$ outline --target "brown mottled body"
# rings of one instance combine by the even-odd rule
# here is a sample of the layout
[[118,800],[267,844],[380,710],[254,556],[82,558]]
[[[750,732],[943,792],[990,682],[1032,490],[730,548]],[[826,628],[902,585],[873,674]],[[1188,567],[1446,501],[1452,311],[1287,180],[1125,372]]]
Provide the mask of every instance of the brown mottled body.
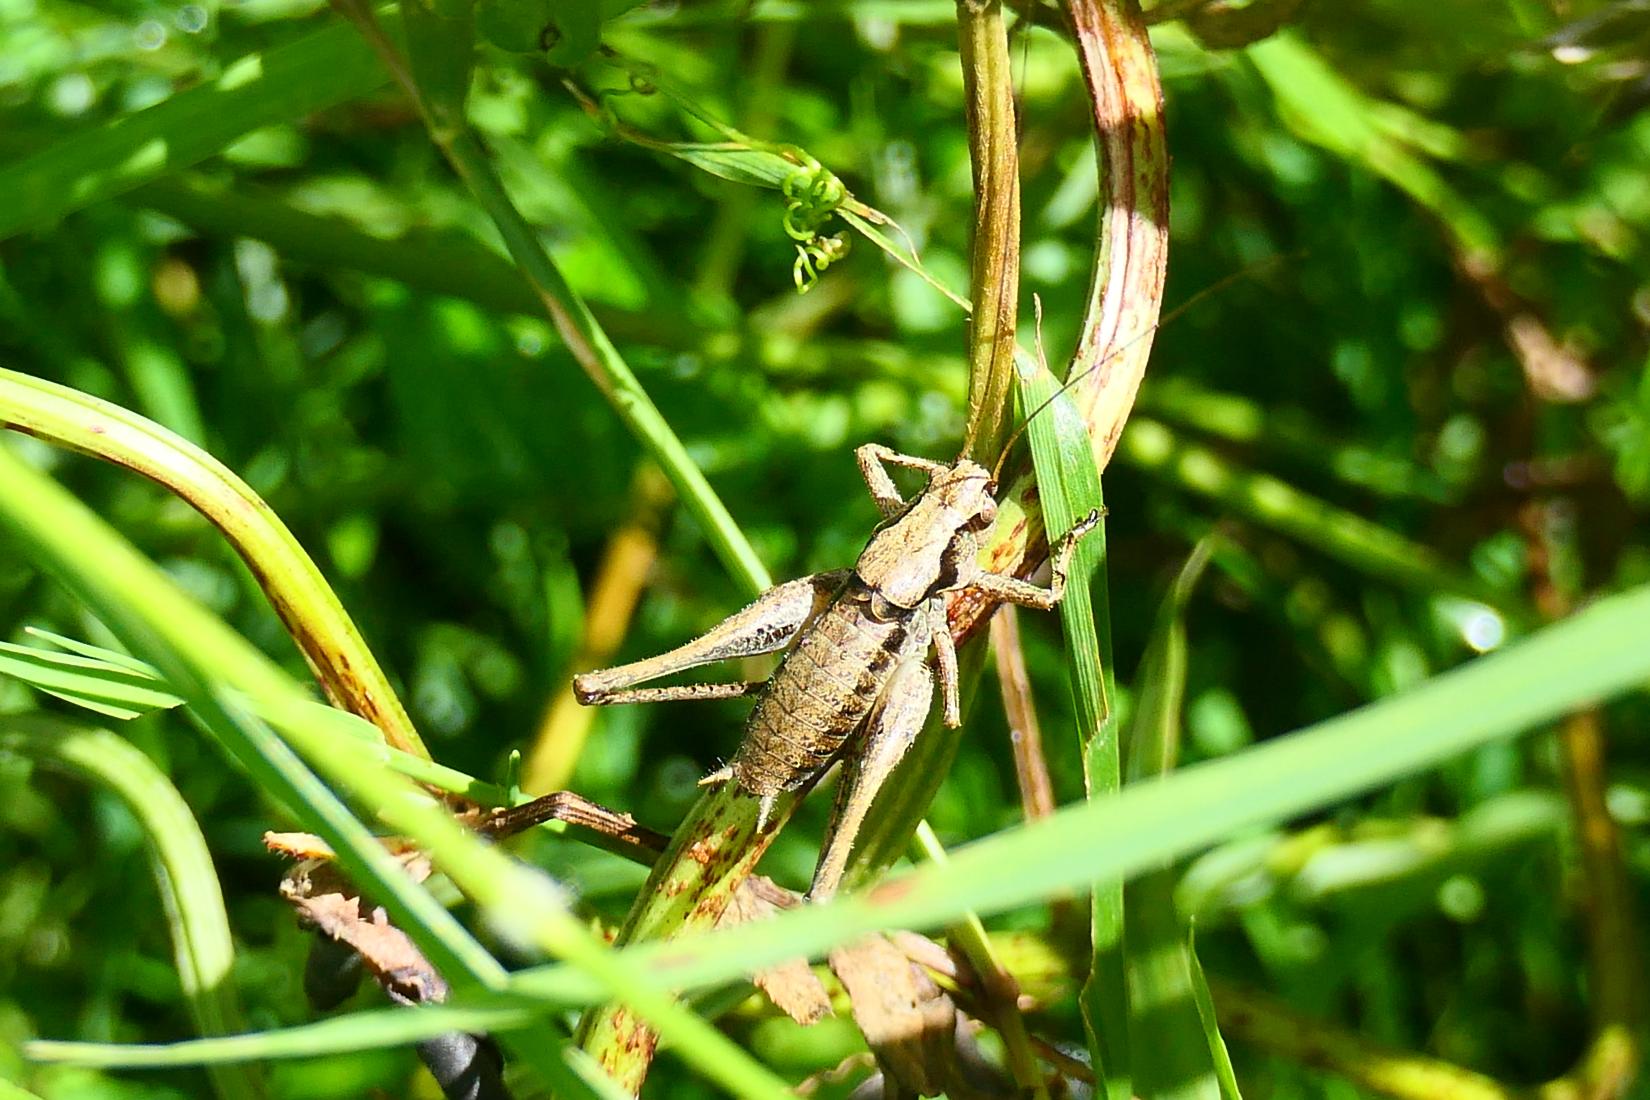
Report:
[[934,615],[943,614],[943,602],[934,599],[916,615],[908,612],[892,618],[877,618],[869,590],[855,578],[850,578],[832,601],[802,630],[747,720],[744,740],[728,768],[741,789],[764,800],[764,812],[778,794],[798,789],[827,766],[875,708],[895,671],[905,662],[925,659],[931,643]]
[[[758,828],[765,824],[778,797],[806,786],[838,758],[844,762],[843,787],[809,895],[822,899],[835,891],[870,803],[923,725],[938,686],[946,725],[961,723],[954,645],[945,620],[946,593],[972,589],[986,599],[1050,609],[1062,598],[1067,560],[1077,540],[1099,521],[1094,513],[1067,533],[1051,555],[1052,585],[1047,589],[979,567],[978,538],[995,520],[994,484],[988,471],[967,459],[948,465],[903,455],[873,444],[857,450],[861,473],[885,519],[850,570],[809,576],[777,586],[700,638],[659,656],[574,677],[575,694],[582,703],[595,704],[758,696],[736,757],[704,782],[731,781],[760,801]],[[631,686],[719,660],[785,650],[779,669],[765,682],[641,688]],[[924,491],[909,502],[900,495],[883,463],[921,470],[930,478]]]

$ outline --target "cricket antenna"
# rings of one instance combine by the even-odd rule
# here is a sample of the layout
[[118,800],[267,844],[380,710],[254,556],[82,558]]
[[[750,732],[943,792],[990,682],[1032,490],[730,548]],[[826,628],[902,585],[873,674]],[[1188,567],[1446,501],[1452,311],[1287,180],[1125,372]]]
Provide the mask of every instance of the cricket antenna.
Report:
[[[1154,322],[1129,338],[1112,352],[1075,375],[1067,378],[1051,395],[1027,413],[1005,442],[992,472],[993,482],[997,481],[1012,449],[1032,420],[1078,383],[1107,365],[1137,343],[1183,315],[1210,297],[1222,292],[1239,281],[1257,276],[1264,271],[1287,261],[1294,261],[1305,255],[1304,250],[1266,258],[1234,271],[1198,291]],[[1040,300],[1034,299],[1036,315],[1036,346],[1038,362],[1047,368],[1042,352],[1041,329],[1042,312]]]

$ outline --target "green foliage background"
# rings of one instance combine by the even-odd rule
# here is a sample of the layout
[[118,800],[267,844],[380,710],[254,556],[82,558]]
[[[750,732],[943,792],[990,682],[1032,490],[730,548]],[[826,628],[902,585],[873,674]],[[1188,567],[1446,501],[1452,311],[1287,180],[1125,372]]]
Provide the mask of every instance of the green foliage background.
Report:
[[[1650,580],[1650,387],[1643,330],[1650,321],[1650,115],[1640,111],[1648,22],[1629,5],[1571,5],[1566,17],[1615,16],[1586,38],[1537,1],[1257,3],[1157,26],[1172,149],[1169,307],[1241,271],[1161,331],[1140,410],[1106,477],[1112,616],[1123,682],[1146,649],[1158,605],[1193,542],[1219,522],[1228,535],[1190,612],[1184,760],[1217,756],[1415,685],[1544,617],[1537,596],[1567,604]],[[321,6],[277,0],[206,4],[0,0],[0,362],[140,411],[210,450],[263,495],[313,553],[388,669],[438,761],[495,777],[571,674],[587,584],[609,533],[639,510],[637,448],[498,256],[494,232],[369,53],[347,49],[313,102],[236,107],[270,112],[224,151],[160,173],[91,145],[83,170],[42,181],[29,158],[235,70],[235,61],[343,24]],[[962,433],[963,315],[864,242],[799,297],[776,194],[733,185],[604,131],[560,85],[567,74],[632,127],[664,140],[710,136],[600,58],[562,74],[537,58],[484,48],[470,110],[514,198],[600,317],[776,577],[847,565],[876,520],[850,456],[867,439],[946,459]],[[1565,1074],[1590,1036],[1581,883],[1552,736],[1493,745],[1286,833],[1244,836],[1192,865],[1180,888],[1211,976],[1272,992],[1299,1011],[1517,1083]],[[716,116],[763,140],[799,144],[910,233],[934,277],[964,288],[972,195],[952,5],[923,0],[784,3],[648,6],[606,25],[605,41]],[[137,820],[114,796],[0,754],[0,1036],[159,1041],[190,1035]],[[1040,297],[1051,360],[1076,339],[1095,242],[1095,175],[1088,104],[1056,11],[1039,7],[1013,39],[1022,106],[1024,292]],[[302,936],[273,890],[281,869],[258,839],[282,818],[188,723],[165,711],[118,726],[171,777],[206,832],[237,937],[236,980],[255,1028],[302,1022]],[[12,440],[129,536],[193,595],[301,677],[304,665],[248,572],[196,514],[145,481],[27,440]],[[738,703],[604,711],[571,786],[665,831],[684,815],[701,776],[736,747]],[[655,653],[709,626],[743,599],[693,523],[665,506],[656,565],[621,655]],[[1021,816],[995,683],[984,679],[959,759],[928,816],[947,845],[993,833]],[[1606,708],[1612,810],[1636,894],[1650,865],[1647,705],[1635,696]],[[29,624],[108,645],[109,634],[19,554],[0,551],[0,633],[16,642]],[[1025,618],[1028,654],[1060,800],[1082,797],[1057,624]],[[377,1052],[276,1067],[274,1093],[295,1098],[417,1090],[410,1053]],[[856,1048],[845,1023],[805,1032],[745,1010],[727,1026],[763,1060],[791,1078],[822,1070]],[[47,1097],[198,1095],[204,1074],[29,1070],[0,1046],[0,1067]],[[642,874],[616,858],[544,838],[530,852],[602,916],[618,919]],[[1353,1086],[1229,1037],[1253,1096],[1356,1096]],[[1508,329],[1544,332],[1585,365],[1585,395],[1556,401],[1533,385]],[[765,864],[784,883],[807,881],[828,799],[811,800]],[[1248,46],[1221,49],[1220,33],[1275,9],[1285,25]],[[650,1087],[672,1097],[709,1093],[667,1055]],[[1350,516],[1406,541],[1386,557],[1358,549]],[[0,679],[0,712],[59,709],[20,684]],[[1067,988],[1047,1030],[1079,1037]],[[1030,911],[1003,927],[1042,929]]]

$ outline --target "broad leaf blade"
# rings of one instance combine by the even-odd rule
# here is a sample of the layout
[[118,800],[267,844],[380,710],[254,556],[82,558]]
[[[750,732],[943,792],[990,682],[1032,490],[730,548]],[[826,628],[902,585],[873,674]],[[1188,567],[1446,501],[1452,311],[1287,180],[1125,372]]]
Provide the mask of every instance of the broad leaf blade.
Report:
[[[1126,948],[1132,1035],[1152,1038],[1136,1045],[1133,1067],[1138,1091],[1157,1100],[1220,1100],[1220,1071],[1213,1049],[1224,1046],[1199,1009],[1200,972],[1175,904],[1176,873],[1167,864],[1131,882],[1126,891],[1127,923]],[[1172,770],[1178,756],[1188,657],[1185,609],[1210,556],[1210,544],[1204,541],[1191,555],[1164,602],[1137,684],[1136,705],[1126,746],[1128,780],[1131,784],[1154,783]]]
[[[1078,546],[1070,564],[1066,594],[1059,608],[1084,767],[1086,792],[1091,800],[1116,793],[1121,781],[1115,684],[1111,669],[1109,598],[1105,577],[1104,523]],[[1016,361],[1022,411],[1030,417],[1026,427],[1038,479],[1039,497],[1051,545],[1092,509],[1104,511],[1103,498],[1088,433],[1079,413],[1045,366],[1021,354]],[[1107,879],[1094,883],[1091,919],[1092,954],[1090,974],[1082,989],[1081,1002],[1097,1076],[1113,1100],[1125,1100],[1132,1094],[1128,1032],[1128,1004],[1123,952],[1124,900],[1121,880]]]

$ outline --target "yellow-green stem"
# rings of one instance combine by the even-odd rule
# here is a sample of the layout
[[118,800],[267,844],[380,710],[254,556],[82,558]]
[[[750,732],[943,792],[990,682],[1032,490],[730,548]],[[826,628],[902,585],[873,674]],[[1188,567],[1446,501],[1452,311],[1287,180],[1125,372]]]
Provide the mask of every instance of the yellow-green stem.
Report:
[[959,0],[957,11],[968,132],[975,197],[971,259],[968,414],[965,454],[988,467],[995,464],[1008,430],[1019,291],[1020,205],[1018,139],[1009,48],[1001,0]]

